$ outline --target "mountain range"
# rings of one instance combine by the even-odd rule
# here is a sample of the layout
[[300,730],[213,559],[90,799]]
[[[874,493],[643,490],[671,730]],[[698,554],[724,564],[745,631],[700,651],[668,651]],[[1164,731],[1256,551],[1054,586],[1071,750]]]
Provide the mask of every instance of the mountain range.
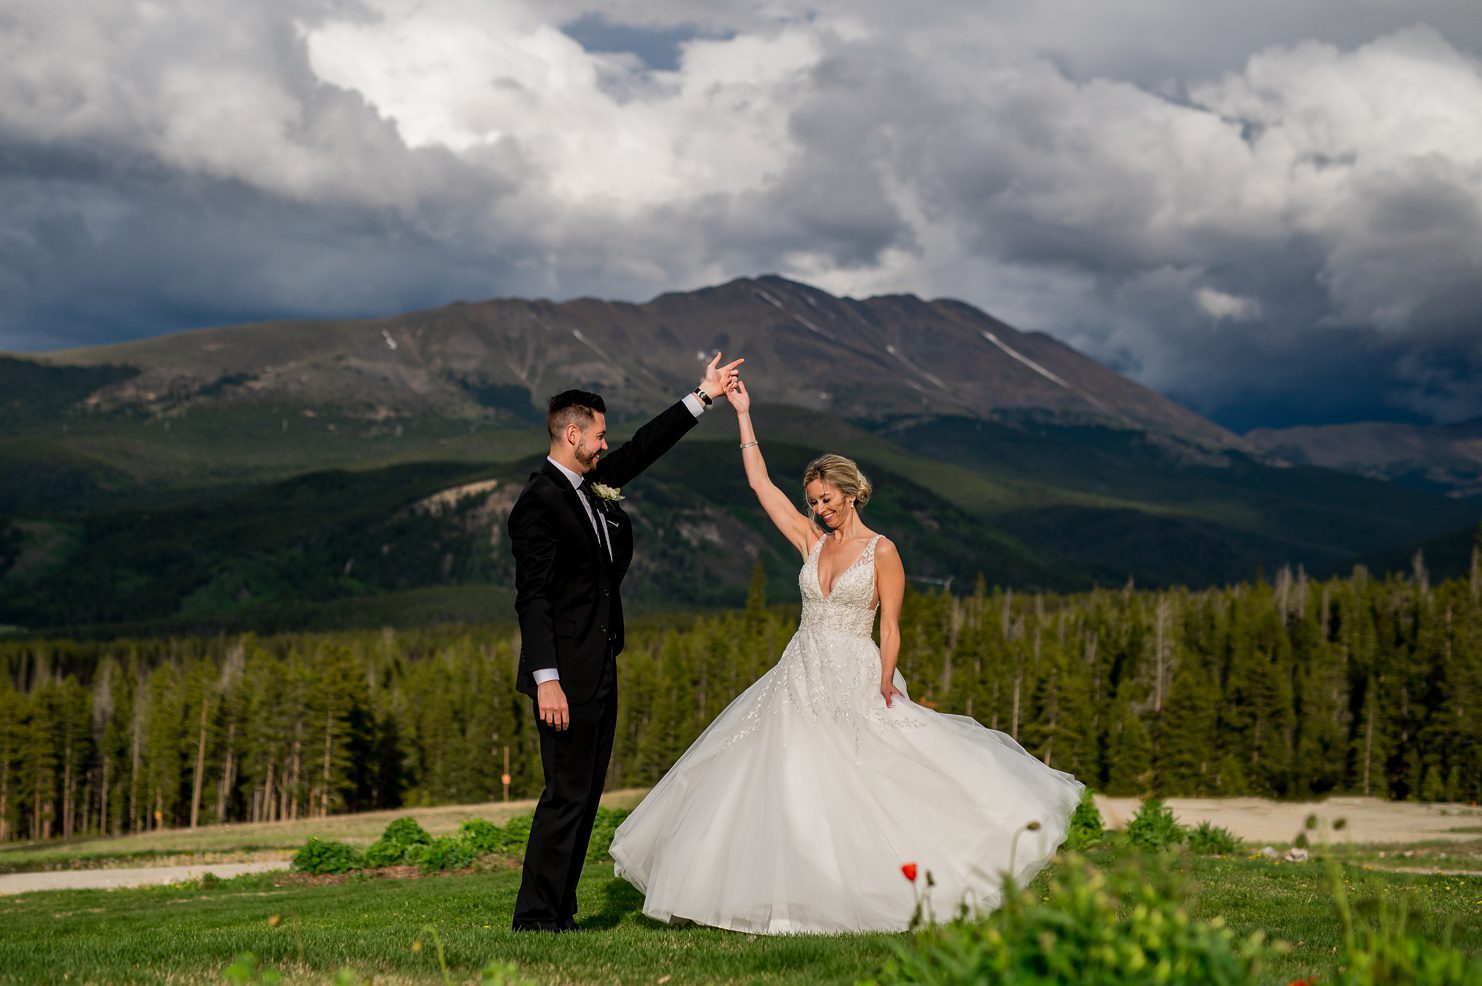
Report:
[[[827,448],[856,456],[881,490],[867,518],[896,539],[918,584],[969,584],[973,578],[1026,588],[1073,589],[1099,584],[1203,585],[1242,580],[1290,563],[1322,575],[1363,562],[1389,564],[1425,542],[1435,569],[1464,568],[1482,507],[1464,472],[1388,476],[1376,461],[1327,456],[1306,434],[1234,434],[1041,333],[1022,332],[963,302],[896,295],[852,300],[777,277],[756,277],[634,304],[585,299],[563,302],[496,299],[371,320],[266,323],[189,331],[113,345],[0,357],[0,622],[32,631],[113,632],[125,627],[275,626],[505,617],[512,571],[501,523],[520,485],[544,452],[544,397],[573,385],[605,393],[619,435],[691,387],[714,351],[743,356],[759,429],[778,483],[789,490],[809,457]],[[729,412],[722,401],[677,449],[637,483],[629,502],[641,544],[630,594],[637,610],[735,604],[759,562],[777,600],[790,598],[797,564],[768,532],[741,475]]]
[[1244,442],[1195,413],[1117,374],[1043,333],[1023,333],[962,302],[897,295],[858,300],[841,298],[779,277],[762,277],[688,293],[665,294],[641,305],[582,299],[566,302],[506,300],[466,303],[386,319],[311,323],[289,322],[197,330],[120,344],[34,354],[29,358],[53,367],[134,368],[87,394],[82,406],[103,412],[124,409],[167,415],[191,408],[273,404],[327,410],[369,420],[421,415],[527,423],[541,412],[541,396],[576,383],[618,398],[631,415],[659,406],[716,351],[746,356],[766,398],[777,403],[826,409],[849,420],[875,422],[903,416],[984,416],[1007,411],[1027,411],[1169,433],[1215,447],[1245,447]]
[[1391,422],[1368,422],[1253,430],[1244,436],[1252,447],[1280,458],[1411,485],[1461,497],[1482,497],[1482,418],[1450,424],[1431,425]]

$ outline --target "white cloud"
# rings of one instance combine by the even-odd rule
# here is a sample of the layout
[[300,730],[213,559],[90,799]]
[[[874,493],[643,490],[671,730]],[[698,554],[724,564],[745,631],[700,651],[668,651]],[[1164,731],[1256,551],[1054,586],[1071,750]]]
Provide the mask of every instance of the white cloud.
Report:
[[[453,297],[507,293],[635,297],[773,269],[843,292],[901,291],[962,297],[1024,327],[1049,330],[1149,383],[1211,408],[1264,377],[1276,351],[1322,347],[1325,334],[1352,331],[1439,348],[1474,330],[1482,307],[1482,23],[1471,0],[1420,0],[1408,5],[1254,1],[1239,8],[1175,0],[943,3],[923,11],[877,0],[822,0],[805,8],[749,0],[593,5],[585,0],[291,0],[245,5],[216,0],[78,0],[65,18],[38,0],[6,0],[0,25],[0,346],[32,342],[52,324],[98,332],[254,312],[324,315],[436,304]],[[593,12],[617,24],[693,32],[672,71],[652,71],[637,56],[586,51],[559,26]],[[1452,417],[1471,405],[1466,375],[1442,378],[1422,356],[1394,374],[1388,400]],[[1209,345],[1210,323],[1240,323],[1239,350]]]
[[1193,98],[1221,116],[1254,129],[1255,168],[1245,177],[1248,183],[1262,182],[1278,189],[1282,234],[1312,237],[1326,249],[1319,277],[1332,298],[1331,321],[1397,331],[1453,325],[1460,310],[1482,311],[1482,132],[1476,107],[1482,106],[1482,64],[1457,50],[1431,28],[1416,28],[1381,38],[1347,54],[1327,45],[1305,44],[1256,54],[1243,73],[1195,90]]
[[818,55],[818,42],[809,30],[784,28],[767,35],[689,42],[677,72],[649,72],[633,59],[588,53],[563,33],[518,7],[386,3],[374,19],[330,20],[304,31],[313,70],[326,82],[358,93],[395,125],[409,148],[444,147],[456,152],[507,141],[531,164],[541,183],[562,207],[596,201],[629,212],[713,194],[738,195],[759,187],[785,165],[791,147],[787,132],[790,102]]
[[1229,320],[1239,322],[1250,321],[1260,316],[1261,306],[1257,299],[1229,294],[1202,286],[1195,293],[1195,300],[1200,309],[1216,320]]

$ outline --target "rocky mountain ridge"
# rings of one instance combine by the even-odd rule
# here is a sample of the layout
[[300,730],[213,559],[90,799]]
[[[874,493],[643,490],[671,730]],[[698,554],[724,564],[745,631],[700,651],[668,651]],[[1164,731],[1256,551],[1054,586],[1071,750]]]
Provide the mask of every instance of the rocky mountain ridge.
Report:
[[1154,432],[1203,448],[1250,450],[1243,439],[1040,332],[1022,332],[963,302],[891,295],[860,300],[840,297],[774,275],[683,293],[666,293],[642,305],[583,298],[561,303],[507,299],[467,303],[375,320],[267,323],[185,331],[121,344],[15,355],[55,367],[131,367],[137,371],[99,387],[82,400],[86,409],[170,415],[196,407],[257,402],[328,410],[370,420],[422,415],[538,423],[545,396],[570,386],[586,386],[612,396],[621,413],[642,414],[672,399],[676,387],[696,379],[703,361],[716,350],[745,356],[757,390],[773,403],[823,409],[860,423],[946,415],[980,418],[1024,414]]

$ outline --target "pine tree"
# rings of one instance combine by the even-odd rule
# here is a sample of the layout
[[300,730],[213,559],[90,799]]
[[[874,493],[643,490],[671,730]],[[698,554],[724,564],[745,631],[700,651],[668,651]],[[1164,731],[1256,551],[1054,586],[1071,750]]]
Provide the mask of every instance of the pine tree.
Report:
[[1167,795],[1209,793],[1215,766],[1213,762],[1219,751],[1215,732],[1217,697],[1212,686],[1197,662],[1184,656],[1180,660],[1158,728],[1156,787],[1159,793]]
[[1388,786],[1385,774],[1385,765],[1389,757],[1391,746],[1389,739],[1388,726],[1380,699],[1380,691],[1383,686],[1383,677],[1372,676],[1365,682],[1362,693],[1362,712],[1356,724],[1358,728],[1352,743],[1353,756],[1357,763],[1360,791],[1366,796],[1388,796]]
[[69,838],[87,825],[84,808],[87,768],[92,759],[91,694],[73,676],[68,675],[57,689],[54,713],[56,742],[61,746],[59,834]]
[[183,786],[186,777],[185,764],[194,734],[184,705],[179,671],[173,664],[165,664],[148,677],[149,695],[148,714],[144,724],[143,792],[144,806],[149,828],[173,827],[181,821],[179,813]]
[[1140,715],[1127,703],[1119,703],[1118,716],[1109,739],[1110,748],[1109,755],[1110,766],[1106,793],[1118,795],[1146,796],[1152,793],[1153,771],[1153,753],[1151,736]]
[[21,747],[24,741],[23,720],[24,697],[12,688],[7,675],[0,677],[0,842],[10,839],[19,832],[18,777],[21,767]]
[[1297,732],[1294,773],[1294,793],[1304,796],[1323,795],[1343,785],[1347,764],[1350,717],[1347,705],[1348,693],[1345,668],[1335,650],[1320,642],[1311,642],[1301,671],[1295,695]]
[[56,686],[48,682],[32,690],[21,707],[21,743],[17,760],[17,797],[26,822],[25,828],[30,838],[36,840],[48,838],[54,834],[57,817],[57,799],[59,747],[56,725]]
[[763,618],[766,610],[766,582],[765,571],[760,558],[753,565],[749,584],[745,610],[748,621],[755,621]]

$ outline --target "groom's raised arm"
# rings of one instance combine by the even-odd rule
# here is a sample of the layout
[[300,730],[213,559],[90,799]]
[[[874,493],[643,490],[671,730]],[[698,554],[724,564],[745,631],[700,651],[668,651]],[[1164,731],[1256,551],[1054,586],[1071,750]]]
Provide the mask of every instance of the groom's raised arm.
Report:
[[[736,359],[722,368],[719,364],[721,355],[718,351],[706,368],[704,378],[696,390],[661,413],[643,426],[621,447],[601,457],[590,479],[609,485],[621,486],[644,471],[666,452],[692,427],[707,405],[725,393],[738,374],[737,368],[745,359]],[[708,399],[702,403],[700,392]]]
[[602,456],[591,476],[594,481],[620,487],[643,472],[678,442],[696,423],[704,407],[694,394],[689,394],[638,429],[629,441]]

